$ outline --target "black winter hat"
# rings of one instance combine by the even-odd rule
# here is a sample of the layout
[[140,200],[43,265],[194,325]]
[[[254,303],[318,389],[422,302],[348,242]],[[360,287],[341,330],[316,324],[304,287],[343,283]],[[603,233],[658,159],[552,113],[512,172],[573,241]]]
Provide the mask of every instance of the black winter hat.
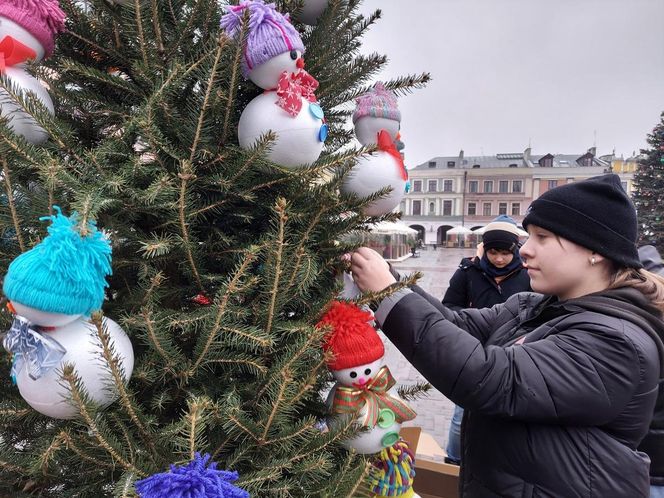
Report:
[[548,191],[531,203],[523,222],[524,229],[530,224],[539,226],[575,243],[594,251],[615,262],[622,267],[633,268],[641,268],[636,244],[637,238],[637,221],[635,207],[621,186],[620,178],[614,174],[607,174],[560,186]]
[[512,252],[518,248],[519,235],[516,223],[513,219],[505,215],[501,215],[486,226],[482,235],[483,248],[486,250],[491,249],[506,250]]

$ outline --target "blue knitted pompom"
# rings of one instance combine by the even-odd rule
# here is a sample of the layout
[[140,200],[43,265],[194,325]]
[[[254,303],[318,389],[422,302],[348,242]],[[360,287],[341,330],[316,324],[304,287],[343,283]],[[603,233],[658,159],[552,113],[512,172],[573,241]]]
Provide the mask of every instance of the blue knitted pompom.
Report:
[[207,464],[211,458],[209,454],[201,455],[197,452],[194,460],[186,465],[180,466],[170,465],[170,472],[155,474],[145,479],[135,482],[135,488],[141,498],[249,498],[249,493],[231,484],[238,479],[238,472],[221,471],[216,469],[217,463],[213,462]]
[[111,264],[111,246],[107,237],[97,229],[94,222],[88,222],[85,227],[79,227],[79,216],[75,212],[69,217],[63,215],[59,207],[54,205],[55,215],[41,218],[41,220],[51,221],[47,236],[30,250],[18,256],[10,265],[3,283],[3,291],[10,300],[41,311],[71,315],[80,314],[87,316],[101,308],[104,298],[104,290],[108,285],[105,278],[112,273]]

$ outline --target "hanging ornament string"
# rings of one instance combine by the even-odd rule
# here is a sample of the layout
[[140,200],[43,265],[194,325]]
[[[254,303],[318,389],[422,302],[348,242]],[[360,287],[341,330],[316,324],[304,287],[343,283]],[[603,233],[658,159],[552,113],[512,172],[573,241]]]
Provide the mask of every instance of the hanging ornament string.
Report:
[[31,48],[10,36],[5,36],[0,42],[0,73],[4,73],[6,68],[20,64],[36,58],[36,52]]
[[394,157],[397,162],[400,174],[403,180],[408,180],[408,174],[404,162],[389,133],[385,130],[381,129],[378,134],[377,143],[379,150],[387,153]]
[[319,84],[317,80],[306,71],[302,69],[296,73],[290,73],[283,71],[280,77],[276,91],[279,98],[276,103],[280,107],[293,117],[298,115],[302,107],[302,103],[301,96],[313,103],[317,102],[314,92],[318,88]]
[[362,426],[373,428],[378,420],[380,410],[387,408],[393,411],[396,417],[396,422],[401,423],[416,418],[416,412],[403,401],[390,395],[388,391],[397,383],[388,368],[384,366],[377,372],[376,376],[361,388],[338,386],[335,392],[331,412],[339,414],[358,414],[362,408],[366,406],[366,412],[361,422]]

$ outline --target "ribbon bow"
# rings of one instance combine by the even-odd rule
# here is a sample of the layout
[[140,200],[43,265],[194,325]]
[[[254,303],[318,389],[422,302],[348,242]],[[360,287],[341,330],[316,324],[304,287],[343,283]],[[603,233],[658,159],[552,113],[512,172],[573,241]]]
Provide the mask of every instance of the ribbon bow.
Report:
[[408,174],[402,157],[400,153],[397,149],[389,133],[385,130],[381,129],[378,134],[377,143],[379,150],[383,151],[394,157],[398,165],[400,175],[403,180],[408,180]]
[[377,372],[376,376],[361,388],[338,386],[333,399],[332,412],[338,414],[356,414],[366,405],[366,412],[361,422],[362,426],[373,428],[378,421],[380,410],[386,408],[394,412],[397,422],[401,423],[416,418],[416,412],[402,400],[391,396],[388,392],[396,383],[388,368],[384,366]]
[[280,107],[293,117],[298,115],[302,107],[301,96],[310,102],[317,102],[314,92],[318,88],[319,84],[316,79],[303,69],[301,69],[296,73],[289,73],[285,71],[281,73],[276,91],[279,98],[276,103]]
[[66,353],[66,349],[56,340],[31,328],[29,321],[22,317],[16,316],[3,341],[4,348],[14,355],[11,374],[14,380],[26,365],[29,377],[34,380],[38,379],[57,366],[62,358]]
[[5,36],[0,42],[0,73],[4,72],[7,67],[18,65],[36,57],[36,52],[31,48],[10,36]]

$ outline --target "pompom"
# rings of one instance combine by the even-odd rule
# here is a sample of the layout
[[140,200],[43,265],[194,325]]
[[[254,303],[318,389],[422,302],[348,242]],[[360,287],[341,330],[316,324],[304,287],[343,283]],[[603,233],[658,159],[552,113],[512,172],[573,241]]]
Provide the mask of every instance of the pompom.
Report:
[[210,454],[201,455],[196,453],[194,460],[183,466],[170,465],[170,472],[155,474],[145,479],[135,482],[135,488],[141,498],[249,498],[249,493],[231,484],[238,479],[238,472],[216,470],[217,463],[210,461]]
[[383,497],[402,497],[412,495],[413,480],[415,476],[414,463],[414,456],[408,445],[403,439],[392,446],[384,449],[373,459],[369,477],[369,482],[373,493],[376,498]]
[[384,355],[384,345],[373,326],[369,322],[373,320],[371,314],[350,303],[335,301],[318,323],[317,327],[332,326],[332,331],[326,336],[323,346],[324,351],[333,353],[334,358],[327,366],[332,370],[340,370],[370,363],[379,359]]

